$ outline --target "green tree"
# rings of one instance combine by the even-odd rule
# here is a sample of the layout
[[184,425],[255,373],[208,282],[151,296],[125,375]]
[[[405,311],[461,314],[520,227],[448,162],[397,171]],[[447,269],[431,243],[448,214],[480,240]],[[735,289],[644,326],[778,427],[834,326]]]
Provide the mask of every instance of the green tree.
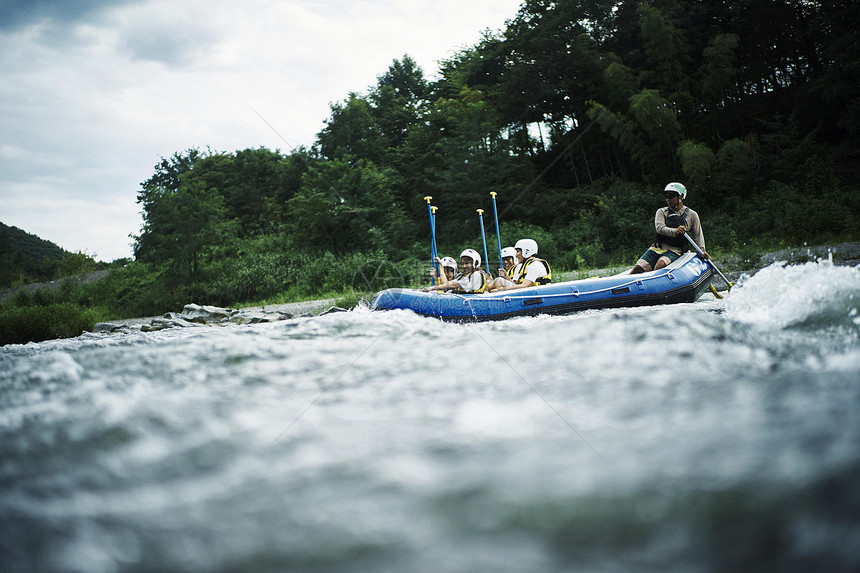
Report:
[[62,260],[58,270],[58,276],[62,277],[82,274],[94,272],[98,269],[98,264],[94,258],[84,252],[78,251],[73,253],[64,251]]
[[12,285],[15,276],[14,261],[15,257],[8,231],[5,227],[0,228],[0,288],[7,288]]
[[331,117],[325,121],[326,125],[318,135],[319,148],[323,156],[329,159],[363,159],[377,162],[382,159],[386,148],[383,132],[372,112],[370,103],[365,98],[351,92],[346,102],[331,104]]
[[154,263],[169,262],[169,276],[174,286],[190,283],[197,279],[204,258],[222,245],[230,241],[235,234],[235,224],[226,218],[226,209],[223,198],[215,188],[207,187],[205,180],[206,172],[198,174],[194,167],[195,163],[206,159],[193,149],[184,156],[176,154],[170,161],[164,160],[156,167],[156,174],[144,183],[137,201],[144,206],[143,216],[144,222],[141,235],[135,238],[134,252],[137,260]]
[[689,91],[686,85],[687,78],[684,69],[688,59],[689,48],[682,32],[671,19],[655,6],[643,2],[639,4],[637,11],[639,18],[639,27],[647,67],[642,72],[642,83],[657,89],[667,97]]
[[556,124],[574,122],[585,117],[586,111],[585,102],[595,97],[602,73],[596,39],[593,33],[600,28],[593,25],[596,20],[603,19],[610,9],[608,2],[583,2],[532,0],[523,3],[516,18],[509,22],[504,34],[504,46],[505,68],[498,79],[499,99],[498,108],[503,120],[510,125],[537,123]]
[[[716,155],[716,163],[714,167],[713,186],[716,193],[721,200],[730,197],[749,198],[752,190],[756,183],[756,176],[758,168],[758,164],[755,151],[748,142],[735,138],[722,143]],[[718,205],[717,201],[712,201],[712,205]]]
[[590,101],[589,117],[605,133],[627,154],[629,160],[638,166],[637,172],[644,174],[645,166],[652,161],[652,153],[640,131],[633,120],[627,117],[622,113],[615,113],[599,102]]
[[719,106],[725,106],[727,102],[737,99],[736,82],[737,71],[736,64],[736,53],[739,42],[738,34],[716,34],[704,50],[702,71],[701,90],[703,101],[712,107]]
[[238,220],[238,237],[245,238],[275,231],[285,216],[284,204],[298,188],[301,173],[306,169],[306,163],[293,157],[284,157],[279,152],[260,148],[240,150],[234,153],[213,155],[202,160],[195,167],[196,173],[204,179],[207,186],[213,188],[224,197],[228,218]]
[[[456,97],[438,99],[427,114],[423,123],[412,128],[404,146],[404,154],[414,156],[413,169],[403,175],[404,186],[413,192],[412,212],[426,214],[426,205],[422,201],[423,196],[432,195],[434,205],[438,206],[437,233],[453,243],[477,236],[479,227],[475,210],[479,208],[490,211],[491,190],[510,198],[518,196],[522,186],[520,179],[520,161],[512,156],[511,141],[502,135],[497,114],[479,91],[463,86]],[[464,229],[474,229],[476,233],[469,233]]]
[[377,167],[372,162],[361,160],[353,164],[336,159],[315,165],[304,176],[301,189],[287,202],[291,217],[287,225],[295,244],[307,252],[344,254],[364,249],[390,249],[395,240],[390,231],[402,213],[395,202],[390,180],[391,170]]
[[607,91],[606,100],[610,108],[618,110],[624,110],[628,105],[631,97],[639,91],[639,83],[633,71],[627,66],[619,62],[611,62],[604,71],[603,76],[603,80]]
[[681,128],[671,104],[654,89],[645,89],[629,97],[629,106],[625,113],[614,113],[598,102],[592,102],[589,116],[599,125],[603,132],[609,135],[641,168],[643,175],[648,174],[652,177],[665,178],[674,171],[675,159],[674,153],[681,133]]
[[685,140],[678,146],[677,153],[684,174],[686,178],[686,183],[693,188],[703,189],[711,173],[712,168],[716,162],[716,157],[707,145],[689,140]]
[[401,60],[395,60],[386,73],[379,77],[376,87],[369,92],[368,99],[371,104],[371,114],[376,118],[376,122],[385,140],[386,147],[390,150],[400,147],[405,141],[409,127],[420,119],[428,102],[429,88],[421,69],[411,57],[405,54]]

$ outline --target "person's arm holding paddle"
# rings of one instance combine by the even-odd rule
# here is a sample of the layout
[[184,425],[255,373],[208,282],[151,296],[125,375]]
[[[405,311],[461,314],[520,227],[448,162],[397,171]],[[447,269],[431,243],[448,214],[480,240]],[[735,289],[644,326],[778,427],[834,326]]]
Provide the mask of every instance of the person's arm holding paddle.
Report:
[[697,253],[702,259],[707,260],[711,258],[705,249],[705,243],[701,223],[698,214],[694,211],[690,210],[688,216],[689,232],[687,226],[682,224],[677,229],[677,235],[687,234],[687,238],[698,247]]

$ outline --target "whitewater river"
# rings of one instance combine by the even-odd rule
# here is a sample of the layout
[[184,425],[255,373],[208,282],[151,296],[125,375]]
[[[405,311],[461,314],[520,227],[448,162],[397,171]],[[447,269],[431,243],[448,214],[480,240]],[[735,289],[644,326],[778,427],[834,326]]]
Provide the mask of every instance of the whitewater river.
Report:
[[723,301],[707,295],[694,304],[535,317],[480,324],[449,324],[403,311],[371,312],[366,309],[268,324],[105,335],[0,348],[0,572],[298,572],[858,571],[860,556],[860,269],[823,263],[773,265],[742,281]]

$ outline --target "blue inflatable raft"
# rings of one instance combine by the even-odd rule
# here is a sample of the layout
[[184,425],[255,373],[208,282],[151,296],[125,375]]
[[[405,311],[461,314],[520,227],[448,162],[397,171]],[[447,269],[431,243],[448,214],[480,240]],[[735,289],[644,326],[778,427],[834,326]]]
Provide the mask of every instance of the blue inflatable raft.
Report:
[[628,307],[695,302],[709,286],[714,271],[712,267],[694,253],[687,253],[664,269],[634,275],[624,274],[601,278],[591,278],[544,285],[510,291],[464,295],[397,288],[387,289],[376,294],[370,303],[371,310],[409,309],[419,314],[458,322],[496,320],[542,314],[566,314],[589,309]]

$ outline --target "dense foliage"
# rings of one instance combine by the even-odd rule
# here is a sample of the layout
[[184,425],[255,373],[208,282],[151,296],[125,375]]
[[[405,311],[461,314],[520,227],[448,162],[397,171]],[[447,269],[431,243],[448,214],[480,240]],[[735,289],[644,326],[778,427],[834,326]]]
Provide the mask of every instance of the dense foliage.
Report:
[[[201,271],[271,255],[273,251],[255,251],[255,245],[274,249],[275,256],[339,258],[374,252],[396,261],[424,259],[430,233],[424,196],[429,195],[439,210],[436,229],[440,252],[457,255],[466,246],[482,249],[477,209],[484,209],[486,228],[493,230],[491,192],[498,193],[503,242],[509,245],[526,233],[536,236],[544,253],[566,268],[634,257],[650,237],[653,210],[661,204],[658,192],[669,180],[682,180],[691,191],[687,202],[701,213],[711,244],[727,248],[765,237],[775,243],[852,238],[858,235],[857,171],[860,128],[859,85],[851,80],[860,60],[857,5],[848,2],[774,1],[679,1],[527,0],[507,27],[440,65],[438,80],[431,83],[408,55],[394,63],[365,94],[354,93],[331,106],[331,114],[313,147],[286,154],[263,149],[226,153],[188,151],[163,161],[140,193],[146,224],[135,245],[138,261],[162,264],[176,285],[203,279]],[[815,196],[815,216],[802,205]]]
[[466,246],[482,250],[477,209],[483,209],[491,268],[497,264],[490,192],[497,193],[503,245],[530,235],[557,270],[634,260],[653,236],[653,213],[662,203],[659,192],[668,181],[683,181],[689,189],[687,204],[700,213],[711,253],[742,247],[858,239],[860,235],[860,82],[860,6],[850,0],[557,0],[526,0],[508,25],[440,64],[437,80],[430,81],[408,55],[396,60],[365,93],[352,93],[336,104],[313,146],[283,153],[262,148],[227,153],[190,149],[161,160],[138,194],[145,222],[135,243],[135,262],[116,272],[103,288],[116,312],[155,313],[191,300],[217,304],[305,296],[363,286],[366,264],[393,263],[406,284],[424,281],[430,234],[425,195],[438,207],[436,233],[440,254],[456,256]]
[[97,310],[83,307],[70,303],[60,303],[43,306],[18,306],[6,308],[0,311],[0,345],[31,341],[37,341],[78,336],[85,330],[91,329],[100,316]]

